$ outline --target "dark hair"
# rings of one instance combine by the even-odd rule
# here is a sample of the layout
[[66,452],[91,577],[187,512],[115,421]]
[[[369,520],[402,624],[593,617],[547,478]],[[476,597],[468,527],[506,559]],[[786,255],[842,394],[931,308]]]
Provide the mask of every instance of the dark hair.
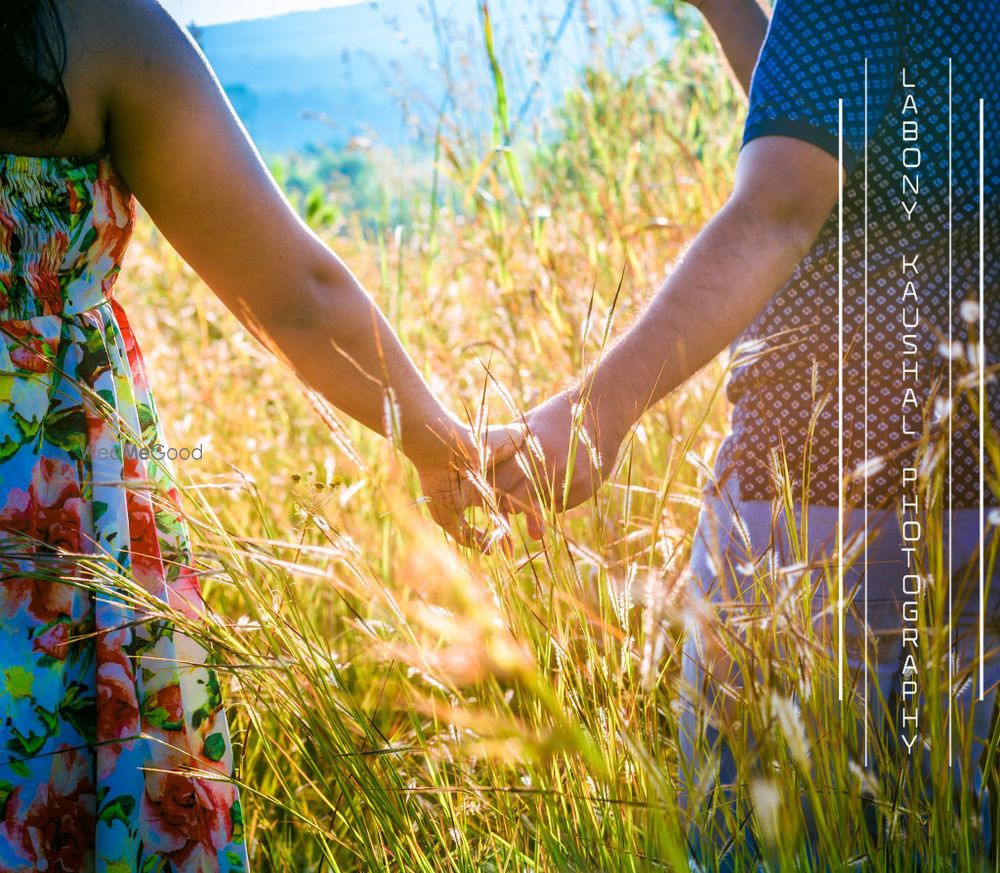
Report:
[[69,122],[69,104],[63,81],[67,54],[65,34],[55,0],[2,0],[0,15],[0,130],[25,132],[40,139],[60,137]]

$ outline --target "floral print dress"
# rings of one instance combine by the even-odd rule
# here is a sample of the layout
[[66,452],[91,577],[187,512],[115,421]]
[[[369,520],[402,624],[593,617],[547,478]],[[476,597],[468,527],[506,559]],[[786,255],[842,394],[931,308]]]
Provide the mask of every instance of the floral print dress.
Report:
[[[186,531],[168,468],[136,448],[164,444],[140,352],[113,290],[134,223],[135,201],[105,154],[94,159],[46,158],[0,155],[0,871],[196,873],[247,870],[241,809],[232,774],[232,750],[217,678],[205,650],[133,594],[144,592],[197,620],[204,610]],[[114,589],[115,578],[137,586]]]

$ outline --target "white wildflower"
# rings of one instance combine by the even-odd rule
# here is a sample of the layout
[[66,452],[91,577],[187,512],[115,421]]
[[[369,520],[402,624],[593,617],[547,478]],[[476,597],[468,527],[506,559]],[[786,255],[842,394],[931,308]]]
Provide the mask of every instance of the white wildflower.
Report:
[[984,347],[982,342],[968,342],[967,356],[970,366],[974,367],[978,370],[982,365],[983,361]]
[[513,397],[508,389],[501,382],[493,381],[493,385],[498,395],[513,417],[520,418],[521,414]]
[[628,634],[622,643],[620,663],[619,666],[620,672],[624,674],[627,670],[632,654],[633,635]]
[[580,428],[580,439],[587,450],[591,465],[594,470],[603,470],[603,464],[602,458],[596,445],[586,429]]
[[772,844],[777,842],[782,826],[782,800],[780,792],[774,782],[767,780],[758,780],[753,782],[751,786],[754,814],[758,822],[765,840]]
[[791,757],[801,767],[807,766],[808,760],[808,747],[800,712],[797,706],[793,701],[774,692],[771,697],[771,707],[785,737]]
[[525,440],[525,445],[531,453],[539,462],[544,463],[545,459],[545,456],[543,448],[540,442],[535,435],[529,434]]
[[943,342],[938,346],[938,350],[941,356],[947,360],[959,360],[962,355],[962,346],[960,342],[956,341],[952,341],[951,343]]
[[383,428],[386,436],[392,444],[397,444],[398,425],[400,421],[400,411],[393,394],[392,389],[386,391],[383,401]]
[[974,300],[964,300],[960,306],[960,315],[964,322],[971,324],[975,323],[979,320],[980,314],[980,310],[978,302]]

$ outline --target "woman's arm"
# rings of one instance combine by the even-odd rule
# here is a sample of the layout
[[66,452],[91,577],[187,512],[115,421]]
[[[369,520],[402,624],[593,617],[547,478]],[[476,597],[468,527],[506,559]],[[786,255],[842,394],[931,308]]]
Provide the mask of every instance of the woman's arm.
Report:
[[441,404],[415,367],[378,308],[348,268],[296,215],[265,167],[200,51],[186,32],[153,0],[100,0],[107,12],[104,24],[118,37],[105,58],[109,150],[117,169],[167,239],[239,319],[335,406],[382,435],[394,430],[402,448],[421,473],[435,519],[456,535],[460,533],[455,511],[463,497],[451,489],[465,490],[453,469],[457,459],[476,457],[470,431]]
[[767,31],[768,17],[756,0],[687,0],[692,5],[699,8],[712,28],[735,75],[745,93],[749,94],[751,78]]

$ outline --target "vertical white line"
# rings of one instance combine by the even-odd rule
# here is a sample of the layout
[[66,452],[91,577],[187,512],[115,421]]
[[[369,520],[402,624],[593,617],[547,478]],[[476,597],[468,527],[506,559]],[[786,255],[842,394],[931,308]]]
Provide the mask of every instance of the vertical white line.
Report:
[[864,490],[864,658],[864,715],[863,738],[863,763],[866,768],[869,762],[869,664],[868,573],[869,551],[868,535],[869,523],[869,493],[868,482],[869,440],[868,424],[869,408],[868,385],[869,351],[869,287],[868,264],[868,209],[869,205],[868,190],[868,61],[866,57],[865,66],[864,97],[865,101],[864,134],[864,397],[863,402],[865,475],[863,484]]
[[844,438],[843,429],[844,413],[843,392],[844,368],[843,357],[844,335],[843,255],[843,98],[838,103],[838,313],[838,519],[837,546],[838,584],[837,618],[838,628],[838,700],[843,701],[844,683],[844,569],[843,565],[844,527],[844,483],[843,452]]
[[985,609],[985,474],[984,434],[986,418],[985,397],[985,369],[986,347],[984,277],[984,100],[980,98],[979,105],[979,333],[978,339],[979,353],[979,505],[980,514],[979,525],[980,542],[979,573],[979,700],[983,702],[985,694],[984,641],[985,637],[984,615]]
[[948,688],[947,719],[948,745],[948,770],[953,768],[953,708],[952,701],[954,685],[953,600],[953,482],[953,367],[952,350],[954,338],[953,313],[953,193],[953,148],[952,125],[953,110],[952,59],[949,59],[948,100],[948,332],[948,420],[947,425],[948,441],[947,464],[947,515],[948,531],[947,554],[948,592]]

